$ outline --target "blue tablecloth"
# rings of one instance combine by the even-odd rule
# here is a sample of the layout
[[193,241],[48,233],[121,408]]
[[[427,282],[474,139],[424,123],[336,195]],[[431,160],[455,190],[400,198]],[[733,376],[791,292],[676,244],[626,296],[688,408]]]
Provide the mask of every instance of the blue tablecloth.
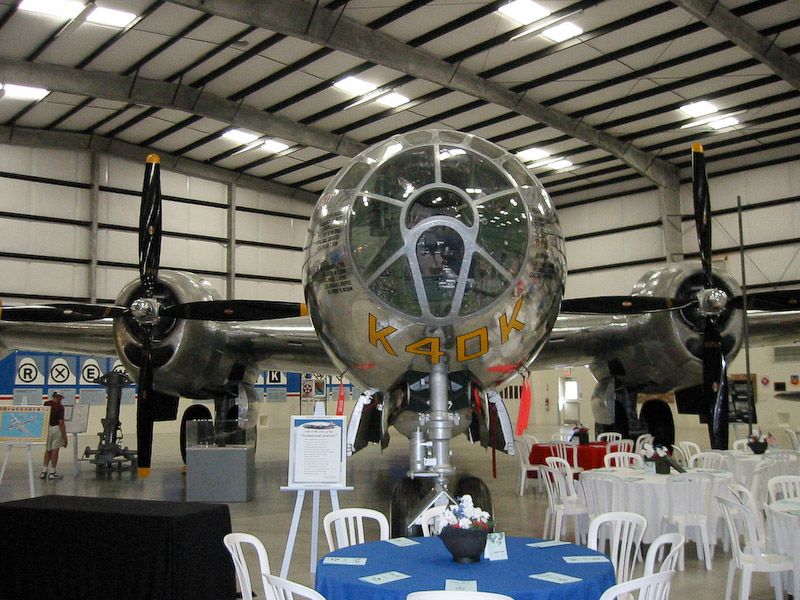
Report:
[[[404,600],[407,594],[413,591],[432,589],[445,589],[445,580],[477,581],[477,590],[506,594],[517,600],[597,600],[604,591],[616,582],[611,562],[568,563],[562,559],[566,556],[600,556],[600,553],[572,544],[540,548],[529,547],[525,544],[541,541],[536,539],[506,536],[509,560],[496,561],[483,560],[474,564],[461,564],[453,562],[452,557],[438,538],[413,538],[418,544],[400,547],[385,541],[373,542],[352,546],[335,551],[327,556],[368,558],[366,564],[359,566],[337,564],[325,565],[323,556],[317,567],[315,588],[329,600]],[[411,577],[377,585],[359,580],[359,578],[395,570]],[[578,582],[560,584],[536,579],[528,576],[547,572],[553,572],[580,578]]]

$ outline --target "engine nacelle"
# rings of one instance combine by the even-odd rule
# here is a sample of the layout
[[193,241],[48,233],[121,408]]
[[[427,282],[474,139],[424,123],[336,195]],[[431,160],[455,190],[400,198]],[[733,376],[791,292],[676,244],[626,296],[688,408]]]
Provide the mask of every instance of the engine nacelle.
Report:
[[390,390],[402,383],[413,384],[412,373],[427,373],[444,363],[447,374],[460,374],[485,388],[497,385],[540,350],[557,316],[566,272],[563,238],[552,202],[543,187],[518,159],[498,146],[470,134],[439,130],[410,132],[373,146],[354,158],[325,188],[312,217],[303,276],[309,312],[324,346],[338,368],[361,387]]
[[[195,399],[212,398],[222,390],[234,375],[237,380],[243,378],[237,369],[241,369],[236,360],[223,352],[224,334],[215,322],[160,317],[154,325],[152,349],[155,389],[160,392]],[[208,281],[194,274],[175,271],[160,271],[156,288],[156,297],[165,305],[202,301],[219,300],[220,296]],[[115,318],[114,327],[117,353],[126,369],[138,380],[142,349],[139,325],[130,317]],[[117,305],[130,306],[132,301],[142,295],[142,287],[138,279],[124,286],[117,299]]]
[[[705,317],[695,305],[689,308],[627,317],[631,331],[626,334],[626,339],[635,340],[626,345],[614,345],[618,348],[612,359],[589,365],[598,381],[612,377],[631,391],[646,393],[664,393],[702,383],[702,366],[703,332]],[[634,286],[632,295],[691,299],[703,290],[704,275],[699,262],[680,262],[657,268],[645,274]],[[724,353],[729,359],[736,355],[742,343],[743,311],[724,308],[717,317]],[[728,298],[741,294],[741,287],[728,273],[714,268],[713,273],[714,286],[724,291]]]

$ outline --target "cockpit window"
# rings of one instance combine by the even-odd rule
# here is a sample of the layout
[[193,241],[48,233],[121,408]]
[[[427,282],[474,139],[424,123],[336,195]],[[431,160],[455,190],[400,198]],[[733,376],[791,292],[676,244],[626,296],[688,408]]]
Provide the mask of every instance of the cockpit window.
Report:
[[474,198],[492,194],[510,187],[510,180],[490,162],[482,157],[472,152],[468,152],[461,148],[454,148],[442,146],[439,152],[439,157],[441,164],[441,183],[449,184],[461,189]]
[[449,315],[457,289],[464,253],[464,243],[460,235],[452,228],[441,226],[436,226],[429,229],[420,236],[416,245],[416,257],[430,310],[435,317],[444,317]]
[[474,221],[472,208],[462,196],[448,189],[432,188],[418,195],[408,208],[405,219],[407,228],[411,229],[426,218],[433,216],[445,216],[455,218],[470,227]]
[[407,257],[402,255],[375,279],[370,288],[378,297],[392,306],[411,316],[421,316],[421,308],[416,293],[413,277]]
[[432,146],[427,146],[402,152],[392,157],[377,168],[364,185],[364,191],[400,200],[406,199],[416,190],[424,186],[435,182],[435,164]]
[[398,251],[402,248],[403,244],[400,225],[401,208],[388,203],[371,199],[365,196],[358,196],[351,210],[350,243],[355,264],[363,275],[368,278]]
[[514,278],[519,272],[521,262],[527,251],[528,235],[527,215],[522,201],[517,193],[510,193],[478,205],[478,212],[481,225],[478,241],[480,246]]

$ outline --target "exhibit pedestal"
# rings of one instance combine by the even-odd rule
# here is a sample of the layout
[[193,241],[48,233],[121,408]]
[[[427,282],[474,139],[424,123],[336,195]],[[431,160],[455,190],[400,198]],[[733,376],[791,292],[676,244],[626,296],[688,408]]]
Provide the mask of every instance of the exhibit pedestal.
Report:
[[186,456],[186,501],[234,502],[247,502],[255,496],[255,448],[251,446],[201,447],[187,447]]

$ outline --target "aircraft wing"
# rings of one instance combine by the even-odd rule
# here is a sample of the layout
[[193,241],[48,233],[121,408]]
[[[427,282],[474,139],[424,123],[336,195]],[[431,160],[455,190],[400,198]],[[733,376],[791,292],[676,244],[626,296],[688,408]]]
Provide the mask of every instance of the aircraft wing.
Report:
[[87,355],[104,356],[116,356],[114,341],[113,323],[110,318],[96,321],[75,323],[44,323],[0,321],[0,353],[3,357],[16,350],[48,352],[63,352]]

